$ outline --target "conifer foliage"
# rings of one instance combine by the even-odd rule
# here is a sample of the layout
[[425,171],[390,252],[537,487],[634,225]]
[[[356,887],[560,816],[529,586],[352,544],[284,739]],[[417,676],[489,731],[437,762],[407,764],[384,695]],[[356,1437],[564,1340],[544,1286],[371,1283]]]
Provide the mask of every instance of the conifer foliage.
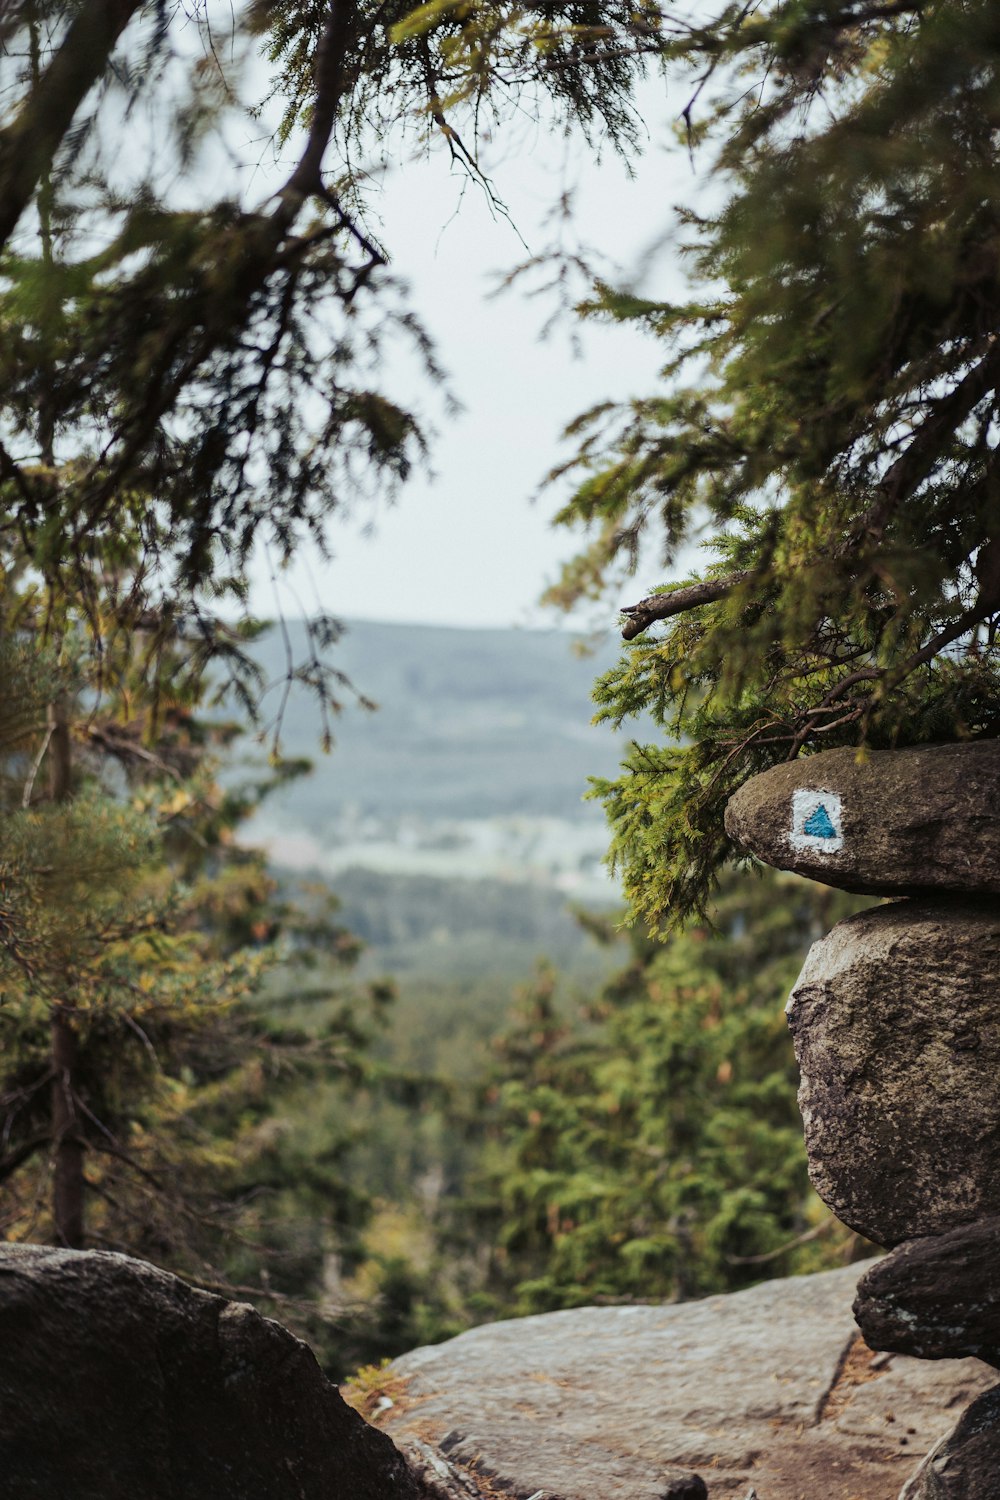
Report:
[[[121,522],[142,545],[113,602],[119,616],[179,612],[229,589],[241,597],[253,541],[266,538],[280,559],[308,534],[322,547],[325,518],[405,477],[424,446],[419,420],[384,385],[382,348],[394,335],[416,344],[430,379],[436,372],[430,348],[388,271],[390,253],[372,230],[370,155],[406,156],[406,141],[436,143],[476,178],[478,124],[510,114],[526,94],[625,143],[637,125],[629,100],[635,60],[614,41],[629,38],[642,16],[631,5],[565,7],[565,16],[526,18],[504,6],[427,7],[416,24],[406,3],[375,6],[354,0],[261,0],[232,8],[204,0],[188,8],[126,0],[68,4],[35,0],[4,13],[0,38],[0,545],[22,546],[51,582],[87,595],[89,556],[115,552]],[[270,175],[219,172],[219,163],[246,153],[250,135],[286,163]]]
[[[554,595],[565,603],[607,587],[654,535],[667,559],[708,531],[707,565],[625,609],[629,656],[598,686],[602,712],[617,720],[651,712],[670,742],[636,747],[605,795],[633,909],[654,929],[703,912],[729,849],[722,830],[723,802],[742,779],[780,759],[834,744],[876,745],[995,733],[1000,725],[997,409],[1000,386],[1000,18],[993,0],[768,0],[677,8],[640,3],[519,6],[476,0],[371,5],[358,0],[264,0],[234,7],[135,0],[29,0],[0,14],[0,1029],[0,1233],[134,1248],[203,1278],[255,1278],[272,1250],[289,1296],[318,1284],[333,1232],[361,1211],[336,1169],[344,1142],[335,1130],[293,1173],[316,1212],[311,1226],[269,1217],[295,1154],[268,1112],[292,1059],[356,1079],[366,1072],[363,1013],[346,1000],[321,1031],[269,1022],[252,1003],[277,931],[265,874],[232,846],[242,808],[215,787],[201,716],[206,664],[224,656],[249,695],[254,684],[238,638],[213,619],[221,597],[245,604],[250,549],[263,537],[281,560],[355,499],[403,479],[424,450],[421,419],[384,384],[385,339],[410,339],[435,379],[433,354],[393,278],[370,211],[370,158],[402,138],[438,147],[493,194],[479,167],[477,135],[527,106],[629,151],[637,137],[634,79],[654,65],[684,82],[687,144],[713,156],[722,207],[686,223],[694,291],[682,306],[598,285],[586,315],[643,324],[669,351],[657,394],[581,417],[565,521],[591,533]],[[505,1078],[493,1082],[496,1168],[488,1196],[504,1207],[504,1275],[531,1308],[602,1296],[673,1295],[731,1285],[814,1230],[798,1144],[791,1069],[766,960],[793,949],[755,913],[752,979],[722,974],[696,929],[665,951],[637,945],[634,967],[593,1006],[587,1032],[566,1032],[544,982],[505,1047]],[[285,164],[265,186],[211,171],[250,118]],[[318,657],[303,672],[328,708],[340,686]]]
[[[307,915],[278,894],[258,855],[236,844],[233,834],[276,777],[227,792],[216,781],[216,755],[232,732],[189,700],[160,691],[157,734],[124,708],[137,697],[127,662],[101,657],[101,695],[82,669],[93,662],[81,624],[39,647],[28,604],[3,633],[0,707],[0,1236],[137,1252],[206,1283],[312,1300],[327,1252],[350,1245],[364,1214],[364,1197],[348,1186],[341,1164],[349,1142],[347,1097],[368,1074],[367,1054],[379,998],[335,979],[309,980],[310,956],[322,951],[327,973],[350,966],[358,947],[315,899]],[[340,1124],[327,1120],[310,1175],[323,1201],[313,1202],[288,1164],[295,1147],[281,1118],[289,1097],[316,1077],[341,1094]],[[281,1004],[261,1005],[262,987],[279,960],[294,968]],[[321,1030],[289,1024],[285,1012],[313,1005],[324,1009]],[[291,1179],[300,1192],[278,1207]]]
[[647,537],[671,560],[694,538],[706,538],[706,564],[625,609],[623,635],[635,645],[597,689],[602,713],[618,721],[649,710],[672,742],[634,747],[619,779],[601,785],[633,909],[661,927],[703,910],[717,872],[734,853],[721,830],[724,801],[746,777],[784,758],[837,744],[880,745],[995,734],[1000,726],[998,467],[1000,171],[1000,17],[992,0],[832,5],[825,0],[769,0],[754,6],[723,6],[667,52],[692,70],[685,118],[691,147],[710,156],[722,204],[713,216],[687,219],[684,232],[693,273],[693,300],[673,306],[604,286],[583,310],[590,316],[644,324],[669,350],[660,393],[589,414],[578,422],[577,487],[561,519],[588,528],[592,539],[553,594],[566,603],[617,580]]
[[[509,116],[526,96],[627,146],[637,127],[630,95],[644,8],[577,4],[558,17],[490,7],[371,5],[350,0],[261,0],[232,7],[204,0],[180,8],[155,0],[31,0],[0,15],[0,1033],[0,1235],[131,1249],[206,1281],[268,1283],[276,1293],[315,1298],[329,1257],[344,1252],[365,1200],[338,1169],[350,1136],[332,1094],[367,1076],[370,1022],[388,993],[334,995],[307,975],[311,948],[349,959],[353,945],[329,922],[276,911],[272,883],[232,836],[248,806],[218,788],[204,714],[207,671],[228,673],[251,711],[258,687],[240,632],[218,621],[220,602],[245,610],[249,554],[264,539],[278,564],[333,514],[404,479],[424,448],[420,419],[385,386],[383,347],[394,336],[414,344],[430,381],[438,376],[429,344],[393,280],[369,210],[371,154],[435,144],[491,193],[477,163],[478,122]],[[322,1015],[316,1024],[283,1023],[281,1004],[258,1005],[264,970],[284,945],[306,987],[290,1009]],[[331,1119],[313,1118],[309,1148],[290,1140],[274,1109],[282,1091],[305,1093],[311,1069]],[[299,677],[315,689],[324,713],[336,707],[342,680],[321,656],[337,627],[323,620]],[[271,175],[227,170],[251,135],[271,148]]]
[[760,881],[730,878],[713,912],[716,933],[698,925],[662,944],[632,932],[630,962],[595,996],[579,1006],[560,994],[555,974],[544,969],[524,991],[511,1028],[499,1038],[493,1078],[485,1086],[486,1145],[482,1156],[480,1209],[496,1236],[492,1285],[502,1307],[533,1312],[606,1300],[675,1299],[737,1289],[763,1277],[815,1270],[852,1253],[851,1236],[829,1216],[808,1185],[796,1099],[797,1072],[779,997],[792,985],[808,940],[851,908],[853,899],[770,872]]
[[[479,116],[502,114],[533,89],[558,113],[630,139],[633,59],[610,44],[639,24],[632,6],[572,5],[563,18],[525,18],[501,5],[459,12],[342,0],[170,6],[158,0],[29,1],[0,16],[0,648],[5,653],[0,935],[6,1038],[0,1152],[7,1232],[130,1245],[176,1261],[198,1239],[189,1181],[201,1154],[205,1180],[240,1179],[239,1147],[211,1163],[221,1132],[199,1133],[205,1098],[230,1102],[234,1140],[257,1112],[246,1103],[248,999],[260,974],[267,882],[251,859],[241,864],[230,837],[241,812],[213,786],[197,724],[209,663],[228,668],[250,708],[258,684],[236,633],[216,619],[220,599],[245,608],[249,551],[264,538],[278,562],[350,501],[403,479],[423,448],[419,419],[384,388],[381,349],[393,334],[413,342],[434,379],[432,351],[392,280],[368,213],[369,153],[433,141],[475,177]],[[365,1048],[360,1011],[336,1007],[323,1037],[302,1033],[302,1049],[351,1075]],[[319,652],[336,632],[326,621],[300,675],[330,710],[343,683]],[[226,168],[251,133],[284,162],[268,179]],[[273,1036],[250,1054],[275,1060],[280,1049]],[[51,1196],[38,1186],[50,1164],[56,1186]],[[245,1202],[263,1196],[250,1171]]]

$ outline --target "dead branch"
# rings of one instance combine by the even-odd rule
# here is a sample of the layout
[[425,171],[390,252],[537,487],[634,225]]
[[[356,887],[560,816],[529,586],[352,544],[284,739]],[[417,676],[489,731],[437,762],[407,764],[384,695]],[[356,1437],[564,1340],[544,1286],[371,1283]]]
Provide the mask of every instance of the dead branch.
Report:
[[649,596],[635,605],[622,608],[620,612],[630,617],[622,629],[622,638],[627,641],[633,639],[655,621],[671,617],[720,599],[751,577],[751,570],[739,570],[722,578],[712,579],[678,589],[669,593]]

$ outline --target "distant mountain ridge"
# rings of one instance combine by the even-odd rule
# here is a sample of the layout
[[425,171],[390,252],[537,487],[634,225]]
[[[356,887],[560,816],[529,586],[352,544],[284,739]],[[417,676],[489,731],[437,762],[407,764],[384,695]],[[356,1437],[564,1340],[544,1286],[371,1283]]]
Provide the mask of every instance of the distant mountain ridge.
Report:
[[[508,816],[551,817],[571,820],[600,818],[599,810],[583,802],[588,776],[613,774],[627,739],[606,726],[593,726],[591,692],[595,677],[614,662],[618,644],[610,639],[592,656],[575,655],[572,636],[556,631],[501,630],[352,622],[329,658],[378,709],[369,713],[346,695],[345,710],[334,719],[335,748],[329,757],[318,752],[320,724],[316,703],[302,687],[293,690],[285,712],[281,735],[283,752],[314,759],[314,775],[282,794],[283,813],[311,827],[348,809],[361,818],[483,819]],[[286,657],[283,635],[275,628],[255,646],[255,655],[271,679],[284,677]],[[293,620],[286,625],[295,659],[301,661],[306,649],[304,625]]]

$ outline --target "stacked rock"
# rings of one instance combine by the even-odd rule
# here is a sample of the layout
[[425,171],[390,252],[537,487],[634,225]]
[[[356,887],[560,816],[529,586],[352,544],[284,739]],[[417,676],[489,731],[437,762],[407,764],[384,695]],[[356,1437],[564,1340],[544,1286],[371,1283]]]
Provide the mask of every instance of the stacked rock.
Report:
[[[869,1347],[928,1358],[976,1356],[1000,1368],[1000,849],[1000,740],[867,753],[838,749],[774,768],[748,781],[728,803],[725,828],[734,841],[763,861],[843,889],[898,898],[848,918],[812,947],[787,1005],[801,1074],[800,1101],[811,1179],[822,1198],[845,1223],[892,1252],[862,1276],[854,1311]],[[929,1455],[899,1500],[1000,1500],[1000,1385],[972,1404],[953,1433]]]

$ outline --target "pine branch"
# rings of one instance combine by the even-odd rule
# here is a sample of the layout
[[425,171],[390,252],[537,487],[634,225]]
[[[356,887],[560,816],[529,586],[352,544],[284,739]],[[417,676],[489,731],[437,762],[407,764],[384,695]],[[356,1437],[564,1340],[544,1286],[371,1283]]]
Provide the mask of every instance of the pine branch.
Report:
[[315,96],[306,144],[296,167],[281,193],[281,206],[276,217],[282,218],[287,214],[288,225],[294,220],[302,204],[310,195],[323,193],[321,172],[324,155],[333,132],[346,83],[346,62],[357,13],[355,0],[333,0],[317,53],[315,69]]
[[924,9],[924,0],[893,0],[893,3],[867,5],[857,9],[847,8],[836,15],[827,19],[824,24],[836,29],[851,28],[869,23],[873,21],[894,19],[904,16],[921,16]]
[[116,502],[123,478],[145,451],[159,424],[212,355],[230,339],[246,317],[247,309],[281,263],[286,237],[306,201],[313,196],[328,199],[320,171],[346,85],[346,60],[357,10],[354,0],[333,0],[317,55],[315,78],[316,92],[310,128],[299,162],[278,195],[278,206],[270,213],[243,214],[227,233],[226,254],[235,271],[226,296],[220,297],[214,288],[209,296],[193,298],[163,330],[159,340],[159,352],[144,386],[144,400],[112,434],[93,466],[94,475],[102,475],[79,519],[75,540],[78,548]]
[[[996,389],[1000,368],[1000,352],[992,338],[984,355],[949,392],[928,405],[927,414],[904,451],[889,468],[879,486],[875,501],[843,540],[831,550],[834,557],[845,557],[867,544],[880,542],[896,511],[932,473],[946,445],[985,397]],[[752,576],[751,570],[740,570],[721,578],[707,580],[661,595],[653,595],[619,611],[630,618],[622,629],[622,638],[629,642],[654,623],[719,600]]]
[[1000,357],[994,336],[990,334],[985,354],[966,374],[955,387],[929,405],[927,414],[902,454],[890,467],[879,485],[877,498],[837,551],[841,555],[848,553],[865,540],[881,541],[887,526],[898,508],[933,471],[950,439],[961,427],[982,400],[995,389],[1000,371]]
[[134,14],[141,8],[141,0],[90,0],[76,9],[76,13],[55,56],[13,121],[0,134],[0,246],[7,242],[41,182],[51,168],[80,104],[103,74],[121,34]]

